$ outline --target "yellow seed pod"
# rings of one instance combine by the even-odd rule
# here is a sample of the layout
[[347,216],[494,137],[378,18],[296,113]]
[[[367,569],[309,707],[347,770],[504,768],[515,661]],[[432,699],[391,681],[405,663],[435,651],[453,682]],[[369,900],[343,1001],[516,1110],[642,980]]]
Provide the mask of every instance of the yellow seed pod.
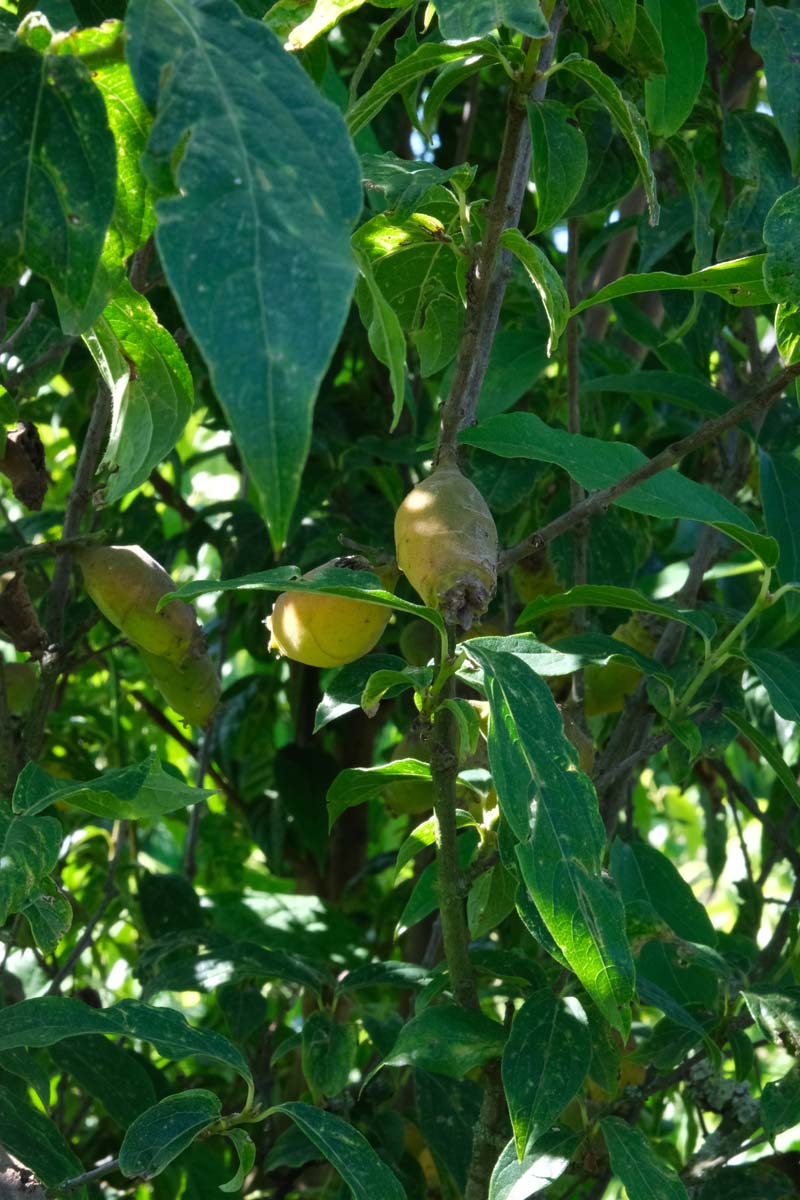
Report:
[[195,657],[188,657],[182,666],[178,666],[168,660],[139,649],[144,661],[151,673],[157,687],[167,704],[192,725],[206,726],[218,705],[220,694],[220,678],[214,663],[207,652]]
[[12,715],[18,716],[27,711],[30,706],[37,685],[38,673],[34,665],[29,662],[7,662],[2,664],[8,712]]
[[[391,616],[391,610],[387,607],[342,597],[312,592],[286,592],[279,596],[266,623],[271,635],[269,648],[288,658],[306,665],[323,668],[341,666],[363,657],[377,644]],[[377,575],[386,590],[392,590],[397,580],[397,571],[390,567],[373,568],[366,560],[356,556],[346,556],[329,561],[305,574],[303,579],[312,580],[328,569],[335,567],[356,570],[367,570]]]
[[[620,662],[612,662],[604,665],[593,664],[586,667],[584,673],[585,711],[588,717],[622,711],[626,697],[634,691],[643,675],[637,667]],[[615,629],[612,635],[615,639],[643,654],[651,654],[658,640],[634,617]]]
[[170,575],[140,546],[88,546],[75,551],[75,556],[80,566],[88,594],[106,618],[139,648],[179,665],[189,656],[198,656],[203,654],[203,634],[192,606],[180,600],[172,601],[158,613],[157,605],[160,598],[176,589]]
[[452,462],[444,462],[406,496],[396,514],[395,535],[398,565],[427,606],[440,610],[448,623],[457,623],[466,629],[486,611],[496,588],[498,539],[494,520],[480,492]]

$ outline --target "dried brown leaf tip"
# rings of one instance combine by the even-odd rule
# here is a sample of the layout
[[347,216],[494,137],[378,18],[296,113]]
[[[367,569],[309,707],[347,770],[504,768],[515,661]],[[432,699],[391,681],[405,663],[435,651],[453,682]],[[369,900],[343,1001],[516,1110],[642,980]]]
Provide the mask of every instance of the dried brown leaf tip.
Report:
[[44,448],[36,426],[30,421],[19,423],[7,433],[4,455],[0,460],[0,472],[6,475],[11,483],[15,498],[32,512],[41,510],[48,485]]

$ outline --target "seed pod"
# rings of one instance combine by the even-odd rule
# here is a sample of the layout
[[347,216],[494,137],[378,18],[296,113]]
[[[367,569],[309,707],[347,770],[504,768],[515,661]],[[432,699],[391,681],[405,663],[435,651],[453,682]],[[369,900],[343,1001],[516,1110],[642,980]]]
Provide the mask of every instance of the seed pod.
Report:
[[398,566],[427,605],[440,611],[448,623],[457,623],[466,629],[486,611],[496,588],[498,539],[496,528],[489,509],[479,491],[454,464],[446,463],[437,467],[430,476],[406,496],[396,514],[395,533]]
[[[318,667],[338,667],[363,657],[377,644],[391,615],[390,608],[343,597],[311,592],[288,592],[280,594],[266,623],[271,635],[269,646],[281,655],[306,665]],[[336,567],[357,571],[368,570],[377,575],[387,590],[392,590],[397,580],[397,571],[388,567],[375,568],[358,556],[345,556],[330,561],[305,574],[302,579],[313,580],[326,570]]]
[[164,700],[191,725],[206,726],[218,705],[220,694],[220,679],[216,668],[207,651],[196,657],[187,657],[182,666],[178,666],[169,660],[140,649],[143,659],[151,673],[154,681]]
[[192,606],[180,600],[172,601],[159,612],[155,609],[161,597],[175,590],[175,585],[169,575],[148,553],[138,546],[91,546],[78,549],[75,556],[81,568],[87,592],[105,617],[141,649],[168,660],[179,667],[189,656],[198,657],[204,653],[203,634]]

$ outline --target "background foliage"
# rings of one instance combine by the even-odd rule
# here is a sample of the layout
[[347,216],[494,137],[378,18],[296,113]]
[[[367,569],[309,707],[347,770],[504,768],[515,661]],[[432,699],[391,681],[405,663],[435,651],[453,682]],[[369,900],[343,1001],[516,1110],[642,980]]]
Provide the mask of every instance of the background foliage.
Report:
[[[45,0],[38,6],[5,0],[0,6],[0,405],[4,422],[0,706],[0,1143],[9,1156],[0,1193],[22,1195],[26,1167],[51,1196],[364,1198],[786,1200],[800,1191],[798,736],[800,639],[798,408],[800,272],[800,3],[737,0],[407,0]],[[438,448],[454,446],[495,516],[502,548],[497,596],[479,627],[453,632],[401,582],[394,599],[370,577],[297,580],[353,543],[392,554],[394,511],[429,468]],[[224,690],[207,728],[191,728],[162,699],[140,654],[91,603],[70,553],[87,540],[145,546],[196,604]],[[392,605],[395,614],[375,652],[335,671],[305,667],[270,654],[263,624],[277,592],[297,586]]]

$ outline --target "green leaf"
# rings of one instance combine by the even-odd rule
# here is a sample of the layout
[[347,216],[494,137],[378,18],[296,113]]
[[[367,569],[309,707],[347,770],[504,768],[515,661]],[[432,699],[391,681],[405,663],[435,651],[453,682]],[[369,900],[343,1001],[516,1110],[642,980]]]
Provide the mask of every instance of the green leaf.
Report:
[[366,0],[310,0],[304,3],[293,0],[279,0],[269,10],[263,19],[275,35],[287,41],[287,48],[294,51],[303,49],[316,38],[332,29],[344,16],[360,8]]
[[619,608],[636,612],[645,612],[683,623],[691,627],[707,640],[713,637],[716,628],[712,618],[705,613],[693,610],[684,610],[666,601],[655,601],[634,589],[618,587],[611,585],[592,585],[577,585],[565,593],[542,596],[527,605],[517,620],[517,627],[524,628],[546,613],[575,607],[596,606]]
[[476,941],[489,935],[514,909],[517,886],[517,880],[499,863],[483,873],[474,881],[467,898],[467,920],[471,938]]
[[0,53],[0,139],[5,175],[0,201],[0,283],[14,283],[26,266],[49,281],[58,300],[65,332],[78,333],[80,317],[92,289],[95,274],[114,205],[116,177],[116,153],[103,99],[84,64],[78,58],[40,55],[24,46],[10,53]]
[[619,1117],[606,1117],[600,1119],[600,1126],[608,1149],[613,1172],[624,1185],[630,1200],[688,1200],[686,1189],[675,1171],[657,1156],[651,1144],[641,1131]]
[[460,41],[482,36],[503,25],[534,39],[545,39],[548,35],[549,29],[547,20],[540,7],[540,0],[435,0],[434,6],[437,11],[442,35],[445,40]]
[[740,19],[745,15],[747,4],[747,0],[719,0],[720,6],[727,16],[733,19]]
[[800,580],[800,532],[796,518],[800,505],[800,463],[793,455],[786,453],[769,455],[762,451],[760,458],[760,486],[762,503],[767,531],[777,542],[780,548],[780,557],[778,561],[778,574],[782,583]]
[[377,359],[388,367],[393,398],[391,433],[395,429],[402,412],[405,395],[406,342],[401,325],[395,312],[384,296],[375,278],[375,274],[367,257],[363,254],[358,256],[362,275],[369,293],[371,314],[367,328],[369,343]]
[[241,1052],[225,1038],[214,1032],[192,1028],[180,1013],[164,1008],[154,1008],[135,1000],[126,1000],[103,1010],[95,1009],[75,998],[54,996],[28,999],[0,1010],[0,1051],[11,1048],[50,1046],[65,1038],[94,1033],[121,1035],[149,1041],[162,1056],[174,1060],[194,1056],[205,1058],[232,1068],[249,1084],[251,1080],[250,1070]]
[[557,999],[547,987],[533,994],[516,1014],[502,1060],[502,1076],[519,1162],[523,1161],[527,1147],[534,1144],[554,1123],[560,1114],[582,1087],[589,1070],[592,1055],[591,1036],[584,1011],[576,1001]]
[[519,259],[529,276],[542,301],[550,330],[547,348],[548,357],[553,354],[569,319],[569,302],[563,282],[548,258],[538,246],[526,240],[518,229],[508,229],[501,235],[501,243]]
[[616,840],[611,849],[611,870],[627,909],[645,919],[655,913],[678,937],[686,941],[715,946],[717,937],[706,910],[668,857],[645,842],[626,843]]
[[729,402],[712,385],[696,377],[662,370],[645,370],[633,374],[603,376],[582,382],[581,391],[586,395],[609,393],[652,396],[667,399],[677,406],[712,416],[719,415],[731,408]]
[[797,56],[800,51],[800,12],[776,5],[769,6],[758,0],[756,7],[751,37],[752,48],[763,58],[769,103],[790,154],[793,173],[797,173],[800,168],[800,91],[797,86]]
[[764,1037],[773,1043],[782,1046],[787,1050],[796,1054],[800,1048],[800,988],[786,983],[781,988],[768,985],[750,987],[741,993],[752,1015]]
[[582,188],[566,216],[582,216],[612,207],[634,187],[638,178],[638,166],[626,142],[618,132],[606,108],[592,95],[577,106],[575,112],[587,142],[588,156],[587,172]]
[[778,715],[789,721],[800,721],[800,679],[797,674],[800,667],[800,649],[787,648],[781,651],[772,650],[768,648],[755,648],[746,651],[747,661],[752,665],[766,690],[773,708]]
[[533,385],[548,365],[545,335],[513,329],[501,329],[495,337],[484,382],[482,386],[477,409],[478,420],[482,420],[513,407]]
[[472,1154],[475,1127],[480,1116],[482,1088],[471,1079],[455,1080],[416,1069],[413,1074],[414,1088],[419,1129],[440,1171],[443,1166],[451,1176],[461,1196],[466,1186]]
[[500,52],[496,44],[487,38],[463,43],[459,46],[428,43],[424,44],[383,72],[374,85],[352,105],[346,116],[347,129],[353,137],[374,119],[392,96],[430,72],[448,63],[462,61],[475,55],[486,55],[496,61]]
[[246,19],[232,0],[217,0],[199,7],[186,0],[135,0],[128,6],[126,53],[139,94],[158,112],[147,150],[151,176],[174,169],[174,192],[157,203],[157,243],[162,264],[188,326],[207,363],[213,383],[253,483],[260,494],[275,550],[285,543],[310,443],[314,400],[347,314],[356,275],[348,237],[362,206],[359,168],[340,116],[262,22]]
[[241,1191],[247,1178],[255,1163],[256,1151],[255,1143],[247,1132],[239,1127],[225,1131],[225,1136],[232,1142],[237,1153],[239,1161],[239,1165],[235,1174],[228,1182],[220,1186],[219,1190],[225,1193],[233,1193]]
[[[398,920],[396,934],[398,938],[414,925],[439,908],[438,877],[438,865],[435,861],[426,866],[416,883],[412,892]],[[466,830],[458,839],[458,859],[460,871],[465,871],[469,865],[478,843],[477,822],[472,822],[473,827]]]
[[237,984],[244,980],[276,979],[286,984],[295,984],[318,993],[331,984],[330,977],[300,955],[247,942],[239,942],[169,963],[149,980],[143,989],[143,999],[147,1000],[164,991],[188,991],[211,992],[224,985]]
[[153,753],[144,762],[131,767],[110,769],[91,781],[74,781],[53,777],[31,761],[20,774],[14,791],[13,804],[15,812],[31,815],[42,811],[57,801],[100,817],[111,819],[153,819],[202,801],[215,793],[188,785],[164,768],[159,758]]
[[560,1130],[551,1137],[543,1139],[539,1146],[531,1146],[521,1161],[518,1159],[514,1139],[510,1140],[501,1153],[494,1167],[489,1188],[488,1200],[525,1200],[544,1190],[564,1173],[580,1142],[579,1136],[569,1131]]
[[41,881],[41,893],[33,899],[20,911],[28,922],[36,942],[43,954],[52,954],[71,927],[73,914],[71,905],[67,897],[61,894],[48,877]]
[[317,1148],[327,1161],[336,1169],[350,1189],[354,1200],[375,1200],[379,1195],[382,1200],[405,1200],[405,1192],[399,1181],[390,1169],[378,1156],[360,1132],[338,1116],[299,1102],[289,1102],[271,1108],[266,1115],[282,1114],[290,1118]]
[[665,74],[652,76],[645,84],[646,117],[652,133],[657,136],[670,137],[682,127],[688,118],[697,100],[705,78],[707,54],[706,39],[700,24],[695,0],[644,0],[645,9],[660,37],[664,48]]
[[[316,710],[315,718],[314,733],[339,717],[360,707],[364,688],[374,673],[385,670],[402,671],[407,665],[404,659],[396,655],[378,654],[366,656],[339,669],[326,680],[323,696]],[[398,686],[386,695],[400,694],[406,688]]]
[[586,139],[576,124],[571,110],[557,101],[545,101],[527,105],[532,141],[532,175],[536,187],[537,221],[534,233],[551,228],[568,209],[579,192],[585,176],[588,162]]
[[91,1096],[98,1100],[110,1117],[124,1128],[129,1125],[146,1110],[156,1103],[157,1097],[151,1077],[137,1056],[101,1035],[88,1035],[83,1037],[65,1038],[50,1048],[50,1055],[57,1067]]
[[194,1141],[196,1137],[218,1121],[221,1115],[221,1102],[215,1094],[205,1089],[192,1089],[185,1092],[165,1098],[139,1116],[128,1128],[119,1151],[119,1170],[128,1178],[141,1177],[147,1179],[158,1175]]
[[[436,823],[434,817],[430,817],[415,828],[402,844],[398,853],[395,865],[396,874],[425,847],[434,844]],[[462,810],[456,810],[456,827],[460,828],[472,826],[478,828],[478,823],[470,813]]]
[[[648,461],[645,455],[634,446],[620,441],[610,442],[571,433],[547,425],[533,413],[516,412],[500,414],[462,432],[460,441],[505,458],[524,458],[557,464],[589,491],[600,490],[610,486]],[[741,541],[739,530],[752,535],[754,528],[749,518],[721,495],[672,469],[667,469],[613,499],[614,503],[625,509],[663,518],[696,520],[719,528]],[[768,553],[770,539],[761,538],[762,548]]]
[[411,1066],[461,1080],[469,1071],[490,1059],[501,1056],[506,1040],[506,1033],[502,1025],[478,1012],[464,1009],[454,1003],[443,1003],[427,1007],[404,1025],[390,1053],[383,1061],[382,1066]]
[[800,304],[800,268],[797,263],[800,252],[800,186],[781,196],[774,204],[767,215],[763,233],[767,252],[764,264],[764,281],[770,297],[777,302]]
[[800,1070],[795,1066],[780,1079],[765,1085],[761,1097],[761,1113],[764,1130],[771,1139],[779,1133],[800,1123]]
[[[0,1143],[4,1149],[33,1171],[39,1180],[47,1187],[55,1187],[68,1178],[83,1174],[83,1166],[64,1137],[53,1122],[16,1093],[0,1086]],[[83,1187],[69,1194],[79,1200],[85,1200],[87,1190]]]
[[656,193],[656,182],[650,159],[650,149],[646,126],[638,110],[624,98],[617,86],[601,69],[597,64],[573,53],[552,68],[553,72],[564,69],[580,78],[596,95],[606,108],[629,146],[634,156],[647,199],[651,225],[658,224],[660,211]]
[[302,1027],[302,1067],[305,1078],[315,1098],[336,1096],[347,1086],[355,1061],[358,1045],[358,1033],[355,1023],[338,1021],[328,1010],[317,1010],[308,1016]]
[[431,775],[429,764],[413,759],[401,759],[381,766],[361,768],[346,768],[340,771],[327,793],[327,800],[330,829],[344,811],[381,795],[387,784],[400,779],[414,779],[430,781]]
[[800,807],[800,788],[793,773],[785,762],[777,745],[746,720],[742,715],[735,710],[727,708],[722,713],[756,749],[773,770],[793,801]]
[[390,152],[381,155],[371,154],[363,155],[361,160],[365,186],[368,190],[381,192],[388,208],[396,220],[403,221],[412,215],[421,205],[433,188],[451,181],[465,192],[475,178],[476,168],[464,163],[445,169],[425,161],[413,161],[400,158]]
[[711,266],[687,275],[679,275],[661,271],[623,276],[577,305],[571,315],[575,315],[595,305],[626,296],[650,291],[699,290],[719,296],[734,306],[748,306],[767,303],[770,298],[763,279],[764,255],[752,255]]
[[167,457],[182,433],[193,407],[193,387],[191,375],[181,352],[171,335],[159,324],[148,301],[124,279],[100,318],[84,339],[112,396],[112,424],[103,463],[113,471],[106,494],[106,503],[117,501],[147,480],[152,470]]
[[56,866],[63,836],[61,824],[57,819],[49,817],[35,817],[31,815],[14,816],[3,803],[0,807],[0,859],[3,865],[0,875],[0,924],[5,924],[8,917],[38,898],[45,879]]
[[606,838],[592,782],[577,766],[577,753],[565,736],[562,719],[546,683],[521,659],[500,649],[496,651],[476,640],[469,649],[485,672],[491,709],[489,758],[502,812],[519,842],[515,849],[522,877],[543,922],[559,950],[611,1025],[626,1037],[629,1029],[628,1004],[633,994],[633,963],[625,932],[624,910],[620,898],[601,881],[601,862]]
[[348,971],[336,981],[336,995],[369,987],[417,988],[426,986],[432,981],[432,974],[428,969],[412,964],[393,960],[385,962],[370,962]]

